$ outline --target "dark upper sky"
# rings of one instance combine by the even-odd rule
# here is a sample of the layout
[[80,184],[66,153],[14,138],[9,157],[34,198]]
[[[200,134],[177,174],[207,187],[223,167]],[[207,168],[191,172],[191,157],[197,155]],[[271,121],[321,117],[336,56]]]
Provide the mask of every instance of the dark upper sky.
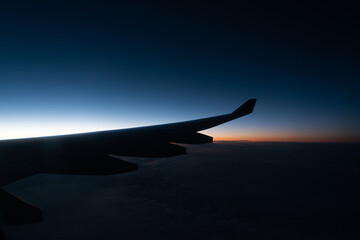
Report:
[[347,5],[306,5],[287,2],[282,4],[245,2],[240,4],[212,1],[192,3],[183,1],[178,3],[172,1],[152,3],[104,1],[1,1],[0,9],[0,139],[57,134],[138,126],[192,119],[230,112],[249,98],[258,98],[254,114],[207,132],[217,139],[233,139],[297,141],[359,141],[360,127],[359,99],[358,94],[360,90],[358,15],[355,7]]

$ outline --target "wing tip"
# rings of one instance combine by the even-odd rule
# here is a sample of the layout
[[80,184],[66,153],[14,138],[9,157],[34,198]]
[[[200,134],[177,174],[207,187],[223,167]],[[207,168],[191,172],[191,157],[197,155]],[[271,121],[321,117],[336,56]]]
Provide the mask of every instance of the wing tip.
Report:
[[250,99],[248,100],[238,108],[234,111],[231,113],[239,117],[242,116],[252,113],[257,99]]

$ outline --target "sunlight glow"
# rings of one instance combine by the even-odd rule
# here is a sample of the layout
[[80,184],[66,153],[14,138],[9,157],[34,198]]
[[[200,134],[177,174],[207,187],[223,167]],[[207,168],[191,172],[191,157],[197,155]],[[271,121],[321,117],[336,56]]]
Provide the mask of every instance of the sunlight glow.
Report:
[[13,139],[48,136],[61,135],[80,133],[108,130],[124,128],[128,128],[132,126],[125,124],[107,124],[101,125],[93,123],[85,123],[63,124],[65,125],[51,123],[37,124],[32,124],[20,125],[15,123],[13,124],[7,124],[6,127],[0,127],[0,140]]
[[[123,123],[125,122],[109,122],[105,123],[86,121],[75,121],[72,123],[62,121],[60,122],[28,122],[26,123],[13,121],[12,123],[0,124],[0,140],[50,136],[71,134],[110,130],[130,128],[158,124],[154,121],[149,123],[138,121]],[[359,137],[347,134],[333,133],[312,134],[309,132],[297,132],[275,131],[265,131],[242,128],[235,131],[230,131],[227,129],[220,126],[218,128],[202,131],[202,133],[214,137],[214,141],[244,141],[277,142],[360,142]]]

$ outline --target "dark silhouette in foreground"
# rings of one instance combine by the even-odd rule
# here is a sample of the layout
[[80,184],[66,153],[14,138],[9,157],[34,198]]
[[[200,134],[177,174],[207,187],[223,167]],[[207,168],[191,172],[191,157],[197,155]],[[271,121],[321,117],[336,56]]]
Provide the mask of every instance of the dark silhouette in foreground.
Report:
[[[113,155],[141,157],[168,157],[186,154],[186,148],[172,143],[200,144],[213,142],[213,138],[199,133],[198,132],[221,124],[246,115],[252,112],[255,105],[256,99],[250,99],[233,112],[228,114],[190,121],[145,127],[67,135],[24,139],[6,140],[0,141],[0,157],[1,161],[0,172],[0,187],[25,177],[40,173],[74,174],[83,175],[108,175],[134,171],[139,168],[136,164],[118,159]],[[4,224],[10,225],[41,222],[42,214],[40,209],[20,199],[0,188],[0,215]]]

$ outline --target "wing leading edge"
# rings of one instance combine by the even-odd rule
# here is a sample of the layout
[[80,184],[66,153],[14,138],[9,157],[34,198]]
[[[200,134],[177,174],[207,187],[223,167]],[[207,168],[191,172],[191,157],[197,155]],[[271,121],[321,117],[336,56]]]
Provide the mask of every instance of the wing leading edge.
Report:
[[[155,157],[167,157],[186,154],[186,148],[173,143],[197,144],[212,143],[214,138],[197,132],[208,129],[251,113],[252,113],[257,99],[250,99],[231,113],[217,116],[189,121],[144,127],[96,132],[58,136],[22,139],[6,140],[0,141],[0,186],[4,185],[25,177],[40,173],[76,174],[81,175],[105,175],[135,171],[139,168],[136,164],[121,160],[114,156]],[[14,224],[37,222],[41,221],[41,210],[0,189],[0,202],[2,206],[0,210],[0,215],[5,223]],[[15,205],[19,205],[18,209]]]

